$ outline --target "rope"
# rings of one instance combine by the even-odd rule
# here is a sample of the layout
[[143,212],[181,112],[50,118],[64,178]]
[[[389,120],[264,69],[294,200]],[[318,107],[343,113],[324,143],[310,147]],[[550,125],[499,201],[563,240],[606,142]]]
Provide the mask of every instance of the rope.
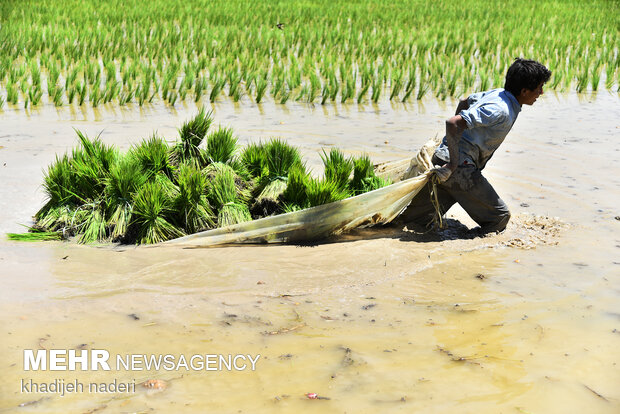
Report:
[[433,226],[440,229],[445,229],[445,223],[443,219],[443,213],[441,210],[441,206],[438,199],[437,186],[440,182],[439,178],[436,174],[432,174],[430,178],[431,187],[430,196],[432,205],[435,209],[435,213],[433,219]]

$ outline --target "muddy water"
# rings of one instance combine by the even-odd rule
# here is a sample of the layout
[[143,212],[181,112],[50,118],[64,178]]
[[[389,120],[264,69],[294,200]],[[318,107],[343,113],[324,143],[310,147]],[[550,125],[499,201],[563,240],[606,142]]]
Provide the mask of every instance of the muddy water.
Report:
[[[481,239],[462,239],[456,225],[439,237],[419,235],[394,227],[361,231],[314,246],[250,246],[207,249],[88,247],[64,243],[25,244],[0,241],[0,331],[0,411],[5,412],[291,412],[419,412],[610,413],[620,411],[620,267],[619,152],[615,145],[620,129],[620,98],[606,92],[595,95],[543,96],[534,106],[525,108],[508,138],[485,171],[513,212],[513,220],[505,234]],[[4,107],[0,137],[0,232],[17,231],[42,204],[41,171],[58,154],[76,145],[74,127],[124,148],[155,131],[173,140],[179,124],[196,112],[194,105],[171,111],[149,108],[78,110],[45,108],[29,114]],[[214,106],[216,122],[233,127],[243,141],[281,135],[300,147],[315,169],[320,171],[317,151],[335,144],[349,153],[368,152],[377,162],[407,157],[430,136],[441,133],[443,120],[453,112],[454,102],[427,102],[423,105],[362,107],[241,106],[225,103]],[[64,371],[25,372],[22,368],[23,349],[107,349],[111,355],[149,354],[261,354],[254,371]],[[48,383],[55,380],[136,384],[135,393],[28,394],[19,387],[22,379]],[[146,389],[139,384],[149,379],[166,380],[164,391]],[[461,210],[456,208],[448,216],[470,226],[474,225]],[[330,399],[307,399],[306,392]]]

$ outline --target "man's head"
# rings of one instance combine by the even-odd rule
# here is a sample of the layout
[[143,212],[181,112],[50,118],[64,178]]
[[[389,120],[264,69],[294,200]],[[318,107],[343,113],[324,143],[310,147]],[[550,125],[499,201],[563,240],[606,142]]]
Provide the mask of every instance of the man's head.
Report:
[[536,61],[517,58],[507,71],[504,89],[513,94],[517,99],[521,105],[525,104],[532,105],[535,101],[543,92],[543,85],[550,79],[551,73],[544,65]]

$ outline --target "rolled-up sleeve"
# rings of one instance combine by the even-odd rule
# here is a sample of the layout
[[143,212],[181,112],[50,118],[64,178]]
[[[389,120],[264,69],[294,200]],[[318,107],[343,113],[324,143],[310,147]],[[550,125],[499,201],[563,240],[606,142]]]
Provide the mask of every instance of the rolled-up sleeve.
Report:
[[490,103],[477,106],[476,105],[460,112],[459,114],[466,122],[468,129],[480,127],[487,127],[497,125],[505,121],[507,117],[507,115],[500,105]]

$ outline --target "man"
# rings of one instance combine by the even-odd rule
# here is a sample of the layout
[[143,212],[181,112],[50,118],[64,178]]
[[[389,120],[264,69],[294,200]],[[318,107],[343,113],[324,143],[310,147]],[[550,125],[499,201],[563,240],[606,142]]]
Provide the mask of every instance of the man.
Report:
[[[457,201],[470,216],[480,226],[479,233],[499,232],[505,229],[510,218],[510,212],[491,185],[481,173],[486,164],[500,145],[512,127],[523,105],[532,105],[543,92],[543,85],[549,80],[551,73],[545,66],[536,61],[517,58],[507,71],[504,89],[497,89],[473,94],[459,102],[455,115],[446,121],[446,135],[433,156],[433,164],[439,166],[436,170],[441,183],[437,187],[437,195],[442,215]],[[436,211],[431,201],[431,184],[429,183],[413,200],[401,215],[400,222],[420,224],[428,226],[432,221]]]

